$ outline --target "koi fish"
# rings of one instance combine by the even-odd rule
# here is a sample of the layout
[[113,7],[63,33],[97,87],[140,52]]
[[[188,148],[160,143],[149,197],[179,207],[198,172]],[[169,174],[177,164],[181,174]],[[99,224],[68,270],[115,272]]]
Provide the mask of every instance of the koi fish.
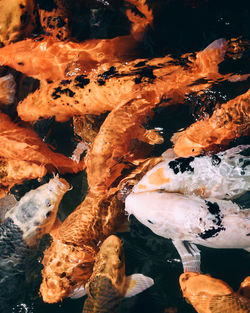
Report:
[[9,117],[5,114],[0,112],[0,139],[1,143],[0,148],[0,156],[6,159],[22,161],[26,161],[46,166],[47,168],[53,166],[52,167],[56,168],[63,173],[68,172],[75,172],[79,171],[82,167],[81,163],[78,164],[65,156],[58,153],[53,152],[40,138],[31,127],[28,126],[22,127],[11,121]]
[[63,10],[59,8],[55,9],[55,8],[50,11],[47,11],[43,9],[40,8],[38,9],[39,13],[41,27],[45,35],[50,36],[54,38],[62,41],[67,39],[70,35],[70,30],[68,18],[65,13],[65,10]]
[[16,89],[16,85],[15,80],[12,74],[9,74],[2,77],[0,77],[0,106],[7,106],[13,103],[15,98]]
[[78,43],[70,41],[61,41],[50,36],[43,36],[33,39],[29,38],[16,43],[12,44],[0,49],[0,64],[9,66],[27,75],[42,81],[47,80],[51,81],[64,79],[67,76],[79,74],[86,74],[92,69],[103,63],[111,63],[121,61],[127,61],[135,57],[138,44],[137,38],[142,38],[142,35],[145,31],[145,27],[152,23],[152,11],[144,8],[147,6],[144,1],[136,1],[130,0],[127,2],[138,3],[139,9],[143,9],[143,13],[148,12],[148,14],[135,18],[131,9],[127,9],[128,15],[132,23],[138,23],[132,29],[131,34],[109,39],[94,39],[88,40],[82,43]]
[[129,214],[133,214],[140,222],[149,228],[156,234],[165,238],[172,239],[175,246],[182,259],[184,271],[200,272],[200,253],[195,244],[197,244],[213,248],[234,248],[250,250],[250,236],[249,232],[250,226],[250,209],[242,209],[235,203],[229,200],[220,200],[212,198],[202,199],[198,197],[185,195],[174,193],[168,193],[160,191],[151,191],[146,192],[132,193],[125,199],[125,209]]
[[[104,113],[113,109],[124,103],[134,100],[144,94],[150,93],[150,97],[147,95],[149,103],[153,107],[161,103],[162,106],[183,102],[187,94],[209,88],[214,80],[219,79],[226,79],[227,76],[223,76],[218,73],[218,64],[223,60],[227,47],[227,42],[223,39],[219,39],[210,44],[207,48],[202,51],[197,53],[195,60],[191,54],[183,56],[184,59],[188,59],[186,67],[178,64],[175,59],[169,56],[150,60],[144,59],[138,59],[124,63],[118,62],[113,58],[112,63],[103,64],[96,69],[91,71],[88,76],[84,74],[80,70],[80,74],[49,84],[45,84],[18,104],[18,115],[25,121],[35,121],[41,118],[48,118],[54,116],[56,120],[61,122],[66,121],[74,115],[95,114],[99,114]],[[201,84],[196,82],[206,77],[206,82]],[[15,49],[15,57],[19,56]],[[0,48],[0,63],[2,53]],[[59,57],[55,53],[53,58]],[[67,51],[66,47],[63,52]],[[95,53],[92,51],[91,56]],[[61,72],[57,69],[57,73]],[[58,62],[54,59],[53,62]],[[41,72],[38,67],[38,72]]]
[[31,162],[19,160],[11,159],[6,159],[0,156],[0,198],[6,194],[15,184],[20,184],[26,179],[34,179],[43,177],[47,173],[47,169],[44,165],[38,164]]
[[153,279],[141,274],[135,274],[128,276],[125,275],[125,260],[124,253],[121,241],[118,237],[112,235],[105,239],[101,246],[99,251],[96,256],[93,272],[86,286],[83,290],[79,289],[78,293],[71,296],[72,298],[79,297],[82,293],[86,292],[88,296],[84,303],[83,313],[102,312],[119,312],[120,305],[123,297],[131,297],[139,293],[152,286],[154,283]]
[[239,293],[234,292],[232,288],[223,281],[219,279],[216,279],[208,275],[198,273],[186,272],[180,276],[179,280],[183,295],[196,310],[199,313],[246,313],[250,311],[250,302],[249,298],[243,297]]
[[35,27],[36,23],[35,19],[36,17],[34,1],[32,0],[12,0],[7,2],[5,1],[1,1],[0,6],[1,17],[0,18],[0,42],[7,45],[11,42],[15,41],[25,36],[31,35],[31,34]]
[[250,145],[242,145],[216,154],[204,155],[193,157],[166,157],[162,156],[164,160],[151,169],[134,187],[132,192],[136,193],[149,191],[160,190],[167,192],[177,192],[189,195],[196,195],[204,198],[231,199],[239,196],[250,189],[250,168],[249,159]]
[[241,136],[249,136],[250,130],[250,89],[247,92],[223,104],[219,108],[214,111],[211,117],[207,117],[194,123],[185,130],[174,134],[171,140],[174,144],[174,151],[179,156],[190,156],[197,155],[205,151],[218,151],[219,147],[227,147],[230,142],[235,138],[239,138]]
[[116,194],[112,194],[110,190],[102,194],[97,194],[89,192],[83,202],[78,206],[74,212],[69,215],[61,225],[53,236],[53,241],[50,247],[44,251],[44,257],[42,263],[44,267],[42,271],[43,280],[40,289],[41,294],[44,302],[53,303],[60,301],[64,298],[71,295],[82,286],[86,284],[92,273],[95,257],[99,249],[98,245],[102,242],[110,235],[116,231],[124,220],[123,202],[118,199]]
[[55,221],[59,204],[63,196],[69,190],[69,185],[66,180],[61,179],[56,176],[47,183],[34,190],[30,191],[23,196],[20,201],[5,214],[5,219],[0,225],[0,246],[1,250],[0,263],[0,308],[15,299],[22,290],[21,286],[27,281],[26,273],[29,269],[29,261],[32,255],[38,246],[42,236],[50,231]]

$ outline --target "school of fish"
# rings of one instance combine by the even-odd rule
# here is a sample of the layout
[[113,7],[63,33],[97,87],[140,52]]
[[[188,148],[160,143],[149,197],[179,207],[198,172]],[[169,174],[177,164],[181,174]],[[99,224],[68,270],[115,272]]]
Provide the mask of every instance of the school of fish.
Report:
[[[153,58],[140,57],[139,49],[146,33],[154,27],[153,9],[143,0],[125,0],[123,9],[130,24],[130,34],[104,39],[89,39],[79,42],[71,38],[73,5],[67,1],[55,0],[48,10],[41,1],[25,0],[12,0],[7,4],[0,0],[0,76],[0,210],[0,248],[3,252],[0,256],[0,309],[7,310],[21,291],[16,286],[29,280],[29,265],[44,234],[50,233],[53,240],[43,253],[40,292],[43,302],[56,303],[67,297],[76,298],[87,295],[82,312],[89,313],[119,312],[123,298],[131,297],[154,285],[154,280],[142,274],[126,276],[123,243],[114,234],[127,228],[130,214],[160,237],[171,239],[180,256],[184,271],[179,280],[183,295],[198,313],[244,313],[250,311],[249,278],[245,280],[237,293],[222,281],[200,273],[201,257],[197,245],[221,249],[244,249],[250,253],[250,209],[233,202],[250,190],[250,145],[233,143],[250,135],[250,89],[245,87],[233,97],[224,99],[183,130],[171,134],[172,147],[159,156],[154,156],[155,147],[164,143],[164,137],[159,129],[148,126],[159,110],[186,106],[188,97],[197,97],[225,84],[233,88],[249,83],[250,73],[234,73],[220,74],[219,65],[226,60],[237,60],[249,52],[249,42],[238,38],[218,38],[201,51],[182,54],[178,59],[170,55]],[[62,123],[72,120],[72,141],[77,146],[70,157],[58,152],[46,140],[50,135],[50,129],[43,139],[36,133],[36,123],[47,119]],[[70,184],[58,175],[73,174],[86,171],[88,186],[87,196],[62,223],[56,218],[59,205]],[[48,173],[55,175],[48,182],[26,193],[18,202],[9,196],[13,187],[35,179],[41,180]],[[18,72],[36,82],[39,87],[20,98],[18,91]]]

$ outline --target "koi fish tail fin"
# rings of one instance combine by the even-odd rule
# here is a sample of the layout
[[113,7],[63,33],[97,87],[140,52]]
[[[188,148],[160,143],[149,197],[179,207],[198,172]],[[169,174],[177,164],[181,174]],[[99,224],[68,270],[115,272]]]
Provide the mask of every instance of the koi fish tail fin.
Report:
[[153,16],[152,9],[149,9],[148,5],[146,4],[146,0],[126,0],[127,3],[129,8],[127,9],[126,13],[128,18],[132,24],[131,33],[135,40],[140,41],[141,41],[144,33],[146,29],[149,25],[152,27],[153,21]]
[[214,41],[210,44],[203,50],[197,53],[195,63],[199,70],[200,71],[206,73],[217,73],[218,71],[218,64],[222,62],[224,60],[228,45],[226,40],[222,38]]
[[127,289],[125,295],[123,296],[127,298],[133,296],[144,291],[145,290],[154,285],[154,280],[151,278],[142,274],[137,273],[127,277]]
[[9,105],[13,103],[15,98],[16,89],[16,85],[15,80],[12,74],[9,74],[2,77],[0,77],[0,105]]

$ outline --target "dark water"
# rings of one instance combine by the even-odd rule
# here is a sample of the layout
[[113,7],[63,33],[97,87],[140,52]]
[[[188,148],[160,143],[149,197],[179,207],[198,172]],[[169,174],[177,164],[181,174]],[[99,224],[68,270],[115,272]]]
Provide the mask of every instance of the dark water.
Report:
[[[182,53],[193,52],[203,49],[214,40],[221,38],[231,39],[239,36],[250,41],[250,2],[241,0],[235,1],[218,0],[156,1],[146,1],[153,7],[154,15],[154,29],[147,32],[141,47],[141,57],[152,57],[161,56],[170,53],[177,57]],[[121,312],[163,313],[165,308],[174,307],[181,313],[195,312],[193,308],[183,300],[178,282],[179,275],[183,272],[179,257],[170,240],[160,238],[131,217],[131,232],[118,234],[123,241],[126,259],[126,271],[128,275],[135,273],[142,273],[153,278],[155,282],[153,287],[134,297],[123,300]],[[75,39],[82,40],[90,38],[111,38],[115,36],[127,34],[130,26],[125,16],[123,1],[106,1],[110,4],[105,6],[105,1],[75,1],[71,8],[72,12],[72,35]],[[158,155],[171,146],[170,138],[174,132],[193,123],[197,117],[201,115],[204,107],[204,98],[210,108],[218,101],[222,103],[246,91],[250,86],[250,80],[236,84],[223,84],[214,86],[208,94],[201,96],[193,95],[187,98],[186,105],[177,108],[170,107],[156,111],[154,118],[146,127],[162,127],[165,143],[154,150],[153,154]],[[223,250],[200,247],[202,254],[202,271],[224,280],[237,290],[241,281],[249,274],[250,254],[242,250]],[[25,290],[25,294],[12,309],[12,313],[66,313],[71,312],[78,313],[82,311],[84,299],[73,300],[67,299],[58,304],[45,304],[37,294],[39,283],[41,278],[37,278],[37,285]],[[44,124],[36,125],[38,133],[43,137],[47,127],[52,129],[49,142],[59,151],[69,155],[75,144],[72,140],[72,130],[71,123],[59,124],[51,120]],[[72,184],[73,189],[65,195],[59,213],[60,218],[63,219],[82,201],[87,189],[85,173],[75,175],[68,175],[64,177]],[[226,62],[220,65],[220,72],[225,73],[233,72],[241,74],[250,72],[249,51],[240,61]],[[34,181],[25,183],[21,186],[17,186],[12,190],[14,194],[21,196],[31,187],[35,188],[38,183]],[[40,5],[46,7],[53,6],[52,1],[39,0]],[[242,138],[232,144],[249,142],[249,138]],[[249,201],[249,196],[242,201]]]

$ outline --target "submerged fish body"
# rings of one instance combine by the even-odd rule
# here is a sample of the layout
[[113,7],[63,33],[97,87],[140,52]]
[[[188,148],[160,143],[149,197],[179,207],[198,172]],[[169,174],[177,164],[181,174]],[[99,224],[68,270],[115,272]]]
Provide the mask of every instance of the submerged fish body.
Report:
[[185,157],[165,158],[163,154],[164,160],[151,169],[133,188],[133,193],[158,190],[163,190],[167,192],[177,192],[189,195],[196,195],[204,198],[231,199],[239,196],[243,193],[250,189],[250,165],[249,161],[250,145],[243,145],[215,154],[205,155],[194,157]]
[[126,277],[125,272],[125,262],[124,253],[121,240],[117,236],[111,235],[102,244],[96,257],[93,272],[87,285],[88,297],[84,304],[83,313],[106,313],[110,312],[119,313],[120,304],[124,296],[130,297],[140,292],[153,285],[153,280],[150,278],[140,274],[135,274],[129,277]]
[[59,204],[64,194],[69,188],[69,184],[63,179],[55,177],[49,183],[45,184],[34,190],[28,192],[23,197],[15,206],[6,213],[4,221],[0,225],[0,248],[1,252],[0,261],[0,309],[10,300],[16,299],[16,294],[22,293],[21,285],[25,286],[26,278],[26,272],[30,271],[30,264],[38,246],[42,236],[50,231],[55,221]]
[[238,293],[234,292],[232,288],[223,281],[219,279],[216,279],[208,275],[197,273],[186,272],[181,275],[179,280],[183,295],[194,307],[198,313],[248,313],[250,310],[250,301],[247,297],[243,297]]
[[188,241],[192,243],[214,248],[237,248],[250,249],[250,209],[241,210],[238,205],[228,200],[220,200],[211,198],[205,199],[178,194],[153,191],[154,192],[132,193],[126,198],[126,210],[129,214],[133,214],[139,221],[148,227],[155,233],[160,236],[174,240]]

